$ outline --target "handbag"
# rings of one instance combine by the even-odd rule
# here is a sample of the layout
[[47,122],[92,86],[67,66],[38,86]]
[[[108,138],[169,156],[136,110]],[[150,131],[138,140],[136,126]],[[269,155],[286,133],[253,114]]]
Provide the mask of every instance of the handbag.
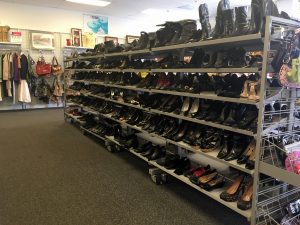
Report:
[[52,73],[55,75],[59,74],[60,72],[61,74],[62,68],[60,64],[59,65],[57,58],[54,56],[52,60]]
[[57,78],[56,76],[53,82],[52,88],[53,92],[53,95],[58,97],[62,97],[64,92],[63,85],[61,82],[60,77],[61,76],[57,76]]
[[46,63],[44,57],[42,56],[40,57],[39,58],[37,62],[36,69],[36,74],[39,76],[43,76],[51,74],[51,64]]

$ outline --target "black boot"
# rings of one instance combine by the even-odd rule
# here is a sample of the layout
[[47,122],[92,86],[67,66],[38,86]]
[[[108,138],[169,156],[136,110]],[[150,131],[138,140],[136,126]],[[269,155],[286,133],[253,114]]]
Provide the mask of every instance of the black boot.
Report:
[[142,31],[141,34],[141,35],[136,46],[131,49],[133,50],[140,50],[145,49],[148,45],[149,40],[148,33]]
[[214,29],[214,33],[213,37],[216,38],[221,37],[224,31],[224,19],[223,12],[231,7],[230,6],[229,0],[222,0],[218,3],[216,19],[216,24]]
[[251,5],[251,18],[250,22],[249,31],[248,33],[252,34],[260,32],[263,34],[264,32],[264,27],[265,23],[264,18],[267,16],[274,16],[278,17],[279,13],[277,8],[275,4],[272,0],[252,0]]
[[201,4],[199,7],[199,16],[202,29],[202,39],[208,39],[211,35],[211,26],[209,22],[209,13],[208,9],[207,4]]
[[186,19],[188,20],[182,20],[175,23],[176,30],[176,34],[173,38],[170,44],[180,44],[188,42],[196,31],[197,31],[197,25],[195,20],[190,20]]
[[228,9],[223,12],[224,29],[223,34],[222,36],[224,37],[228,37],[232,35],[234,30],[234,9]]
[[247,19],[247,8],[246,6],[242,6],[240,7],[236,7],[235,10],[235,16],[236,14],[235,22],[234,31],[233,35],[235,36],[246,35],[249,29],[249,25]]

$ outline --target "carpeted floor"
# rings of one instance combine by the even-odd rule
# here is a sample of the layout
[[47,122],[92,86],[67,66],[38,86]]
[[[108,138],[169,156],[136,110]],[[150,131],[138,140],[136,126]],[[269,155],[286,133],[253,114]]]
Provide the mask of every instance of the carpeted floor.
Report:
[[36,111],[0,113],[0,225],[155,225],[240,225],[247,224],[245,219],[227,208],[173,178],[168,185],[156,186],[149,178],[146,163],[127,152],[115,154],[110,153],[93,140],[83,135],[71,125],[64,122],[63,110],[40,110]]

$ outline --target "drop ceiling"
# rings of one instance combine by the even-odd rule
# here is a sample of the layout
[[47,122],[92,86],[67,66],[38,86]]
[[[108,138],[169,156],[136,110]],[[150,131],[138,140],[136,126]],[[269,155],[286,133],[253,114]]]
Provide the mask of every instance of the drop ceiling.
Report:
[[[141,15],[143,10],[151,8],[152,9],[158,9],[163,10],[167,13],[170,11],[181,14],[192,15],[191,17],[194,18],[198,16],[197,9],[199,4],[204,2],[208,2],[209,10],[211,15],[214,15],[219,0],[108,0],[112,3],[105,7],[98,7],[79,4],[67,2],[64,0],[0,0],[3,1],[12,3],[27,4],[38,6],[56,8],[68,10],[79,11],[96,14],[100,14],[105,15],[125,18],[132,19],[136,18]],[[231,6],[233,7],[240,4],[241,0],[231,0]],[[249,5],[251,0],[243,0],[243,5]]]

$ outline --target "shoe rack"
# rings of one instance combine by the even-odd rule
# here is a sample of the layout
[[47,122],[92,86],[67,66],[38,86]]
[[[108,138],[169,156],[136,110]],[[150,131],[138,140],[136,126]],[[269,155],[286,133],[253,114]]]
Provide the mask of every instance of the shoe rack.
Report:
[[[231,201],[226,192],[227,188],[238,179],[224,174],[227,186],[209,191],[191,182],[187,177],[175,174],[174,170],[167,169],[155,161],[150,161],[132,147],[127,147],[128,151],[155,167],[176,178],[214,200],[226,206],[247,219],[251,225],[260,224],[280,224],[279,217],[284,217],[283,212],[287,204],[292,200],[296,200],[299,196],[300,179],[296,173],[288,172],[280,162],[278,151],[286,152],[285,149],[280,149],[272,140],[288,135],[293,136],[298,135],[297,121],[295,117],[299,95],[298,90],[281,87],[269,87],[270,74],[276,74],[270,79],[278,81],[278,75],[271,70],[269,57],[275,44],[282,38],[273,35],[272,30],[281,28],[286,30],[300,28],[300,23],[284,19],[267,16],[265,26],[265,33],[222,38],[182,44],[140,50],[106,54],[82,56],[66,60],[66,64],[73,60],[78,62],[104,59],[141,58],[146,59],[164,56],[169,53],[177,54],[181,56],[190,55],[196,48],[211,49],[217,51],[234,47],[242,47],[249,51],[263,51],[263,58],[261,66],[257,67],[228,68],[177,68],[163,69],[143,68],[139,69],[105,68],[73,68],[65,69],[65,92],[67,97],[65,103],[65,118],[77,123],[84,133],[88,133],[105,142],[110,142],[120,146],[125,146],[111,135],[100,135],[84,127],[85,121],[80,119],[82,114],[77,115],[70,113],[70,107],[76,107],[81,112],[95,117],[106,126],[110,124],[118,124],[126,131],[133,131],[145,139],[154,139],[167,146],[176,146],[180,152],[191,154],[197,158],[209,159],[212,168],[216,163],[235,171],[234,173],[244,174],[253,181],[244,186],[244,194],[251,193],[253,188],[252,203],[250,209],[245,210],[237,206],[237,201]],[[113,115],[112,110],[105,112],[98,110],[97,106],[86,105],[82,101],[76,102],[77,98],[86,99],[91,102],[111,105],[113,109],[120,108],[131,113],[138,112],[146,116],[157,115],[162,119],[167,118],[186,123],[191,127],[204,126],[208,129],[213,128],[222,131],[245,136],[254,143],[255,149],[248,158],[253,164],[254,169],[248,168],[234,160],[225,161],[217,156],[221,146],[213,151],[204,151],[183,141],[177,141],[170,138],[142,128],[125,120],[121,120]],[[118,84],[118,82],[108,82],[104,79],[74,79],[74,74],[94,72],[100,76],[106,76],[106,74],[145,73],[151,74],[164,73],[171,73],[190,74],[195,73],[226,74],[230,73],[247,74],[259,74],[259,80],[256,84],[250,83],[245,85],[247,91],[241,95],[248,95],[251,91],[256,93],[255,98],[239,98],[219,96],[212,92],[193,93],[140,87],[136,85]],[[165,96],[178,96],[184,100],[188,99],[210,100],[224,104],[238,104],[256,107],[258,109],[257,128],[253,129],[248,127],[242,128],[197,118],[190,117],[186,115],[163,111],[159,107],[154,109],[138,102],[121,100],[114,97],[116,90],[123,92],[146,93],[150,95]],[[101,94],[82,88],[90,85],[104,90]],[[78,89],[71,87],[75,82],[83,85]],[[268,109],[269,105],[275,108],[276,103],[280,109]],[[297,142],[294,147],[298,147]],[[225,197],[228,201],[223,200]]]

